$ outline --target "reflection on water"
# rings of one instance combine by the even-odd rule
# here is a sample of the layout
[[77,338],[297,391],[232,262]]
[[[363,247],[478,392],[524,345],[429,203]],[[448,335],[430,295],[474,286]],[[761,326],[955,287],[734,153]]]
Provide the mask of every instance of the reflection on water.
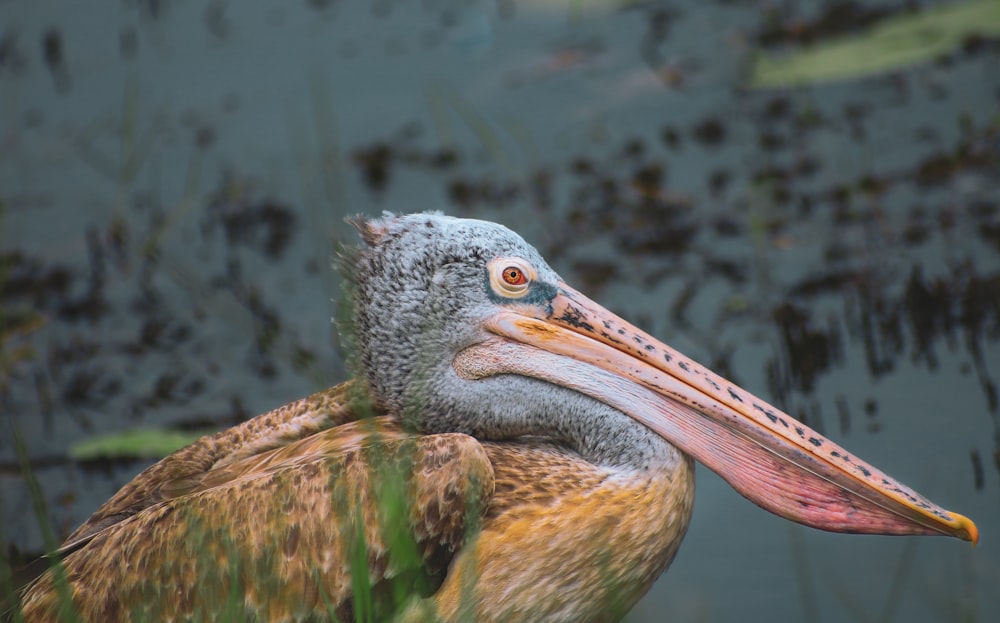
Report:
[[[329,320],[339,287],[328,266],[334,242],[350,236],[340,219],[348,213],[436,209],[500,221],[525,234],[567,279],[616,311],[795,414],[939,501],[978,520],[984,542],[971,554],[959,543],[850,537],[798,530],[748,505],[707,473],[702,476],[693,528],[673,568],[629,620],[989,620],[1000,608],[1000,554],[990,527],[1000,525],[1000,428],[995,381],[1000,354],[1000,152],[998,46],[979,39],[934,63],[863,81],[788,92],[745,92],[740,81],[753,46],[789,45],[859,28],[905,7],[804,3],[793,16],[721,2],[614,6],[421,3],[308,3],[278,7],[254,3],[141,2],[100,8],[12,6],[0,35],[3,348],[0,412],[23,433],[58,533],[66,534],[143,465],[133,461],[72,462],[65,453],[71,443],[97,433],[157,424],[188,430],[220,428],[345,377]],[[8,434],[0,438],[4,548],[19,561],[40,551],[42,544]]]

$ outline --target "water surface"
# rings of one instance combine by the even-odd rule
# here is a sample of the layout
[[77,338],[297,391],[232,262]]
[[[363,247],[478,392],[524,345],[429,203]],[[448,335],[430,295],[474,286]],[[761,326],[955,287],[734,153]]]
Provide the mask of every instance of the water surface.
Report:
[[943,505],[975,518],[984,536],[976,550],[958,541],[832,535],[791,525],[747,503],[711,473],[700,471],[694,523],[672,568],[630,616],[630,621],[988,621],[1000,614],[998,422],[995,376],[1000,367],[1000,125],[1000,46],[978,38],[940,60],[874,77],[792,90],[750,91],[744,87],[752,54],[784,50],[908,10],[901,1],[859,7],[811,2],[778,7],[756,2],[589,3],[323,2],[272,4],[150,0],[124,3],[0,2],[0,192],[5,330],[0,451],[4,548],[18,557],[38,553],[44,546],[7,430],[21,430],[58,536],[66,534],[146,464],[139,462],[76,463],[66,457],[73,442],[139,425],[215,430],[346,378],[330,319],[340,283],[328,267],[334,243],[353,236],[342,220],[347,214],[434,209],[503,222],[528,237],[568,281],[664,340],[779,405]]

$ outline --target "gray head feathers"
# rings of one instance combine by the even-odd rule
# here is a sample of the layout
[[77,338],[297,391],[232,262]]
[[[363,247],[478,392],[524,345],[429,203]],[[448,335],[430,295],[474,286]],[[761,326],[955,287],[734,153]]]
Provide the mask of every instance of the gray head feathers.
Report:
[[457,351],[484,337],[478,321],[495,309],[487,294],[487,263],[500,256],[518,256],[530,261],[548,280],[557,278],[535,249],[508,228],[495,223],[450,217],[437,212],[403,215],[384,214],[382,218],[355,220],[364,246],[344,256],[340,269],[350,284],[353,343],[360,360],[359,374],[367,380],[374,400],[382,407],[401,414],[418,405],[427,383],[447,372]]
[[540,436],[568,446],[597,462],[643,464],[655,457],[663,461],[664,441],[628,416],[579,392],[530,377],[504,374],[476,380],[461,379],[452,366],[457,355],[469,346],[497,337],[486,330],[483,322],[506,304],[490,290],[489,263],[498,257],[518,257],[528,262],[537,273],[535,284],[554,295],[560,280],[535,249],[511,230],[495,223],[455,218],[434,212],[355,221],[364,244],[344,256],[341,266],[349,286],[351,322],[346,332],[354,337],[353,354],[357,358],[356,375],[366,382],[372,399],[379,407],[404,419],[410,426],[425,433],[463,432],[484,440],[509,439],[527,435]]

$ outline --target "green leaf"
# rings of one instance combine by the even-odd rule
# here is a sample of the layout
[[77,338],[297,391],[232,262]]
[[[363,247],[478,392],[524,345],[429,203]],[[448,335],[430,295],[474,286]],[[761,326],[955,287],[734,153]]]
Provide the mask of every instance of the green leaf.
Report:
[[69,455],[72,459],[80,461],[104,459],[149,458],[160,458],[190,444],[201,437],[202,433],[184,432],[166,429],[135,429],[127,431],[92,437],[71,445]]
[[884,72],[935,59],[960,45],[971,36],[1000,36],[1000,0],[978,0],[970,2],[947,4],[884,20],[864,34],[831,40],[786,55],[776,56],[759,54],[755,59],[749,80],[749,88],[764,89],[800,86],[809,84],[852,79]]

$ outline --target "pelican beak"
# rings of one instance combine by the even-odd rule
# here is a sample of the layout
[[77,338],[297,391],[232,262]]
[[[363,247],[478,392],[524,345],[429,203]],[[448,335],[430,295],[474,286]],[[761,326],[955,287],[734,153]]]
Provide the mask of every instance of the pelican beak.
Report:
[[744,496],[765,509],[791,520],[828,531],[875,534],[948,535],[977,543],[979,531],[969,518],[943,509],[775,407],[703,367],[610,312],[563,283],[557,283],[555,295],[538,305],[525,301],[506,305],[486,322],[486,331],[496,336],[462,351],[453,363],[457,373],[468,379],[503,374],[518,374],[534,377],[577,390],[624,412],[717,473]]

